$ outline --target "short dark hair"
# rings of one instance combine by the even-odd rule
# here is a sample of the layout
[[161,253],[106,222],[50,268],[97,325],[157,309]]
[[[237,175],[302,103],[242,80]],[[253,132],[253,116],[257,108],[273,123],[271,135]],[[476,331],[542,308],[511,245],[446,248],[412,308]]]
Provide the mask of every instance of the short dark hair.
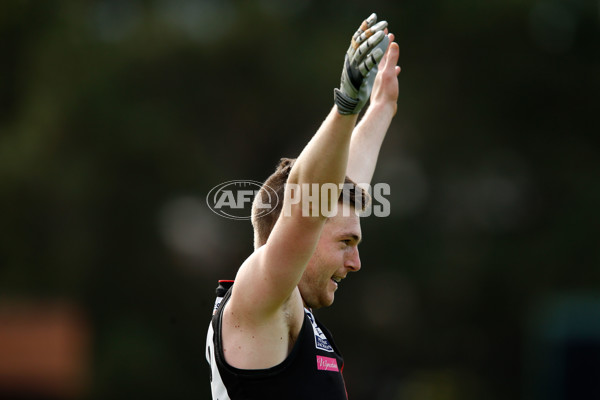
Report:
[[[255,249],[266,243],[271,232],[281,213],[286,184],[291,170],[296,159],[282,158],[277,166],[275,171],[272,175],[268,177],[255,197],[252,209],[252,223],[254,230],[254,239]],[[350,188],[349,192],[349,196],[344,196],[340,193],[339,201],[348,204],[356,209],[358,205],[363,212],[370,198],[369,194],[348,177],[346,175],[344,183]],[[258,208],[258,204],[273,206],[273,201],[277,202],[271,212],[266,215],[263,210]],[[274,191],[277,195],[279,201],[270,195]]]

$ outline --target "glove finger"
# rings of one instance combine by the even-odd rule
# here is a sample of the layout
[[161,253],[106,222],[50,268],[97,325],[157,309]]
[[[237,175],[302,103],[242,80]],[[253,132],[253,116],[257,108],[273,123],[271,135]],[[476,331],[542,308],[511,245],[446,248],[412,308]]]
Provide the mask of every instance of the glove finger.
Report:
[[[359,66],[359,70],[363,76],[366,76],[365,73],[368,74],[376,75],[378,71],[379,64],[385,55],[389,45],[390,39],[389,35],[385,35],[383,39],[375,48],[366,58],[364,62]],[[376,60],[377,63],[373,66],[369,65]],[[369,59],[371,55],[372,59]],[[381,52],[381,55],[378,53]]]
[[361,35],[364,32],[369,28],[374,25],[377,20],[377,15],[373,12],[367,19],[363,21],[358,29],[354,34],[352,38],[354,39]]
[[352,36],[351,43],[347,51],[348,57],[352,57],[358,47],[355,40],[365,33],[377,20],[377,15],[373,12],[369,17],[362,22],[360,26],[357,30]]
[[370,17],[363,21],[360,26],[354,34],[353,37],[354,39],[364,32],[374,25],[377,20],[377,16],[374,12]]
[[389,35],[384,35],[383,39],[377,44],[375,48],[378,49],[380,49],[385,55],[385,53],[387,50],[390,42],[390,38]]
[[352,64],[356,65],[363,61],[364,58],[383,40],[386,35],[383,31],[379,31],[364,41],[365,42],[360,45],[352,56],[350,60]]
[[379,31],[383,31],[388,25],[387,21],[380,21],[380,22],[373,26],[369,28],[365,31],[361,33],[358,37],[352,39],[352,44],[355,49],[367,39]]
[[366,77],[373,67],[377,66],[385,53],[379,48],[373,50],[359,66],[358,68],[362,75]]

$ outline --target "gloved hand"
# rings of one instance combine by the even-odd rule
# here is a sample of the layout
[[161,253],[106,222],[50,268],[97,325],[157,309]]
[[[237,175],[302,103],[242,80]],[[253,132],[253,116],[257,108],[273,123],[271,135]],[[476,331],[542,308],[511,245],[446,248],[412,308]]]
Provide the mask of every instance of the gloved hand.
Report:
[[363,22],[352,38],[350,46],[347,51],[339,89],[334,89],[334,101],[340,114],[358,114],[369,99],[374,80],[377,74],[377,67],[389,44],[389,39],[384,31],[387,26],[387,21],[381,21],[375,25],[378,16],[374,13]]

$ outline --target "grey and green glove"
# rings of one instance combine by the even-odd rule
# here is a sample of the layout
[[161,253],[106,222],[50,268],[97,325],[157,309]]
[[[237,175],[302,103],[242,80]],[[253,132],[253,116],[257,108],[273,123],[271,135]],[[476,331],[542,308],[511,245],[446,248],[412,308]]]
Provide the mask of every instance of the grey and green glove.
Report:
[[350,46],[347,51],[339,89],[334,89],[334,101],[340,114],[346,115],[359,113],[369,99],[378,68],[379,63],[388,47],[389,39],[384,31],[388,24],[385,20],[377,23],[377,17],[375,12],[363,22],[352,38]]

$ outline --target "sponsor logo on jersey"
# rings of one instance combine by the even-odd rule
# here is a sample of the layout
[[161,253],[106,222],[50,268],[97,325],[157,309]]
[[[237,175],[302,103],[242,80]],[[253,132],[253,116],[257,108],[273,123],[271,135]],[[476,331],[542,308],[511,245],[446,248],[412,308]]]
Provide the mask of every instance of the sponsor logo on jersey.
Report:
[[310,321],[314,332],[315,340],[315,345],[317,349],[322,350],[329,352],[333,352],[334,350],[328,341],[325,335],[321,329],[317,325],[314,317],[310,311],[307,311],[306,313]]
[[335,358],[321,356],[317,355],[316,357],[317,365],[318,370],[331,371],[339,372],[337,361]]

